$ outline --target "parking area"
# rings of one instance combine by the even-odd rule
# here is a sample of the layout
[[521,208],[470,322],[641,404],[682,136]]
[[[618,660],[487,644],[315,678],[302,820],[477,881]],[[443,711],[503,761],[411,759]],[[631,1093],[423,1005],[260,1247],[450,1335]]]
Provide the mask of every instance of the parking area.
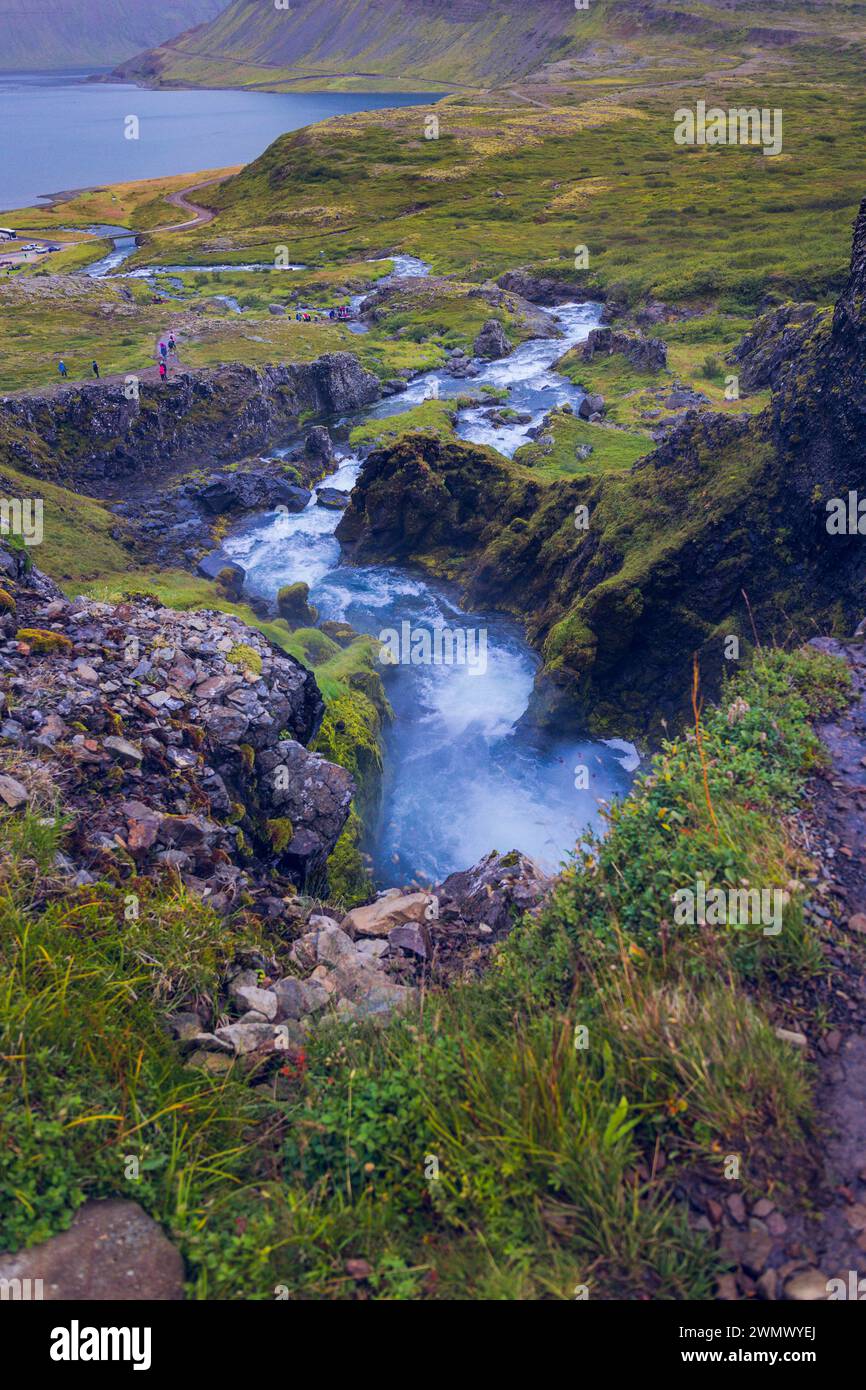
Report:
[[15,236],[10,236],[7,229],[0,229],[0,275],[8,275],[25,265],[44,260],[74,245],[74,241],[43,237],[22,231],[16,232]]

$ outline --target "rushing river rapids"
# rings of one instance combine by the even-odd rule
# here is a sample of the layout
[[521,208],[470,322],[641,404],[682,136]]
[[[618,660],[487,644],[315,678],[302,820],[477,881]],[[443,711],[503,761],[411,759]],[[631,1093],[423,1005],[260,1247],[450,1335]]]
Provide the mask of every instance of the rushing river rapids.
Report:
[[[467,661],[432,660],[412,660],[411,650],[396,665],[383,665],[383,677],[396,718],[385,734],[385,769],[380,826],[370,828],[370,850],[378,883],[383,887],[416,879],[434,882],[477,861],[489,850],[519,848],[553,871],[563,862],[586,827],[599,824],[603,803],[626,792],[639,759],[632,745],[619,741],[578,741],[535,729],[524,720],[539,663],[517,623],[497,613],[465,612],[446,587],[414,572],[386,566],[353,567],[343,563],[335,532],[341,513],[318,505],[315,494],[302,514],[270,513],[247,518],[227,539],[224,548],[246,570],[248,592],[273,599],[282,586],[304,580],[322,619],[344,620],[363,633],[428,634],[454,632],[475,659]],[[431,397],[457,398],[488,384],[507,392],[506,405],[530,419],[499,425],[488,420],[484,406],[460,410],[456,429],[463,439],[492,446],[510,458],[548,411],[567,402],[576,408],[585,394],[553,369],[553,364],[571,346],[584,340],[600,318],[599,304],[569,304],[555,314],[562,336],[529,340],[503,359],[485,364],[471,381],[439,369],[416,378],[404,393],[375,404],[365,417],[382,418],[402,412]],[[322,485],[350,492],[362,467],[360,457],[349,452]],[[98,278],[114,275],[135,246],[129,241],[89,269]],[[424,277],[430,268],[416,257],[395,255],[393,277]],[[138,279],[196,268],[162,265],[132,272]],[[262,266],[208,266],[209,271],[271,268]],[[366,296],[352,300],[357,311]]]
[[[497,613],[462,611],[447,588],[411,571],[385,566],[351,566],[343,563],[334,533],[341,513],[317,505],[315,495],[301,514],[270,513],[247,519],[225,542],[226,552],[246,569],[249,592],[273,598],[283,585],[305,580],[321,618],[348,621],[356,630],[374,635],[423,634],[415,661],[403,645],[398,664],[383,664],[383,677],[396,716],[385,737],[385,772],[381,821],[369,844],[379,885],[403,884],[413,877],[435,881],[480,859],[488,850],[519,848],[553,870],[567,857],[583,830],[599,822],[602,803],[626,792],[638,760],[631,744],[558,737],[523,723],[539,662],[516,623]],[[528,341],[505,359],[486,365],[471,383],[438,370],[414,380],[406,393],[375,405],[367,414],[377,417],[398,413],[431,396],[455,397],[486,383],[508,390],[508,405],[533,417],[522,425],[494,426],[477,408],[460,411],[459,435],[512,455],[548,410],[567,401],[577,406],[583,393],[553,370],[553,364],[570,345],[582,341],[599,320],[599,305],[565,305],[556,313],[563,337]],[[361,459],[348,453],[322,485],[350,492],[360,472]],[[449,662],[431,638],[446,629],[466,643],[467,659]],[[423,263],[399,257],[396,273],[425,273]]]

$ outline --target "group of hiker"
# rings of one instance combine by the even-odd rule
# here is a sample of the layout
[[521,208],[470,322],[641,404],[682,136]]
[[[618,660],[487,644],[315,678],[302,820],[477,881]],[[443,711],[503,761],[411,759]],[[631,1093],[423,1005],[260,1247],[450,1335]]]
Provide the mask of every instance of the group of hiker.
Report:
[[[324,311],[297,309],[295,316],[296,322],[322,322],[324,317]],[[327,313],[327,318],[332,321],[348,321],[351,317],[351,308],[347,303],[330,309]]]
[[[68,378],[68,369],[65,361],[61,358],[58,362],[58,370],[61,377],[65,379]],[[94,377],[98,379],[100,374],[98,363],[95,359],[91,363],[91,370]]]
[[[173,357],[177,360],[177,346],[174,334],[170,333],[167,339],[158,343],[157,360],[160,380],[166,380],[169,364],[169,359]],[[57,365],[59,374],[62,379],[68,379],[69,374],[67,365],[64,359],[60,358]],[[100,380],[100,371],[98,363],[94,358],[91,363],[91,370],[93,377]]]
[[[171,358],[177,359],[177,345],[173,333],[170,333],[166,340],[159,340],[156,357],[160,380],[166,380]],[[329,310],[327,316],[331,321],[345,321],[351,319],[351,310],[349,304],[343,304]],[[295,317],[297,322],[321,322],[323,315],[319,311],[297,310]],[[58,362],[58,371],[62,379],[68,379],[68,368],[62,357]],[[91,363],[91,370],[94,378],[100,379],[99,363],[94,359]]]
[[160,379],[166,380],[169,362],[170,357],[177,357],[177,352],[176,341],[172,332],[170,333],[167,340],[159,342],[157,359]]

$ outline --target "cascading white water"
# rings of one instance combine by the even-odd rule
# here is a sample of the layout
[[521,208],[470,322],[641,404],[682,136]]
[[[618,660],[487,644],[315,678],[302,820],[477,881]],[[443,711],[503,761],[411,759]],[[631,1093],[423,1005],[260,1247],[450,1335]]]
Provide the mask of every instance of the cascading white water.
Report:
[[[317,505],[315,495],[306,509],[298,515],[272,514],[246,520],[226,541],[225,550],[246,570],[248,590],[272,598],[284,584],[306,581],[321,618],[348,621],[355,629],[380,637],[384,633],[461,631],[478,659],[460,664],[403,661],[381,668],[396,720],[386,732],[382,819],[370,842],[376,880],[383,887],[416,879],[434,882],[475,862],[490,850],[519,848],[553,871],[566,859],[585,828],[599,823],[602,803],[626,792],[638,760],[634,747],[617,739],[607,743],[541,732],[522,723],[539,663],[517,624],[500,614],[463,611],[446,588],[418,574],[387,566],[344,565],[334,533],[341,513]],[[462,437],[513,453],[548,410],[567,401],[577,406],[583,393],[551,369],[555,360],[599,322],[599,305],[566,305],[556,314],[563,337],[530,341],[503,360],[486,365],[472,383],[437,371],[415,380],[407,392],[375,406],[366,414],[380,417],[401,412],[431,395],[460,396],[487,382],[509,390],[508,404],[531,415],[530,421],[504,429],[491,424],[477,408],[460,412],[458,430]],[[349,454],[323,485],[350,491],[362,466],[359,458]]]

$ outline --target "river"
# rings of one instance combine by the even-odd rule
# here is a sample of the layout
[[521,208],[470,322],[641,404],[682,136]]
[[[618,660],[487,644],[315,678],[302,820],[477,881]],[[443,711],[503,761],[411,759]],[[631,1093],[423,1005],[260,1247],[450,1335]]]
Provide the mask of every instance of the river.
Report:
[[[475,661],[382,664],[382,676],[396,717],[386,730],[381,823],[370,829],[368,846],[377,884],[382,888],[417,881],[433,883],[478,861],[489,850],[521,849],[550,871],[560,868],[587,827],[601,828],[603,805],[627,792],[639,760],[634,746],[621,740],[579,740],[536,729],[525,718],[540,662],[516,621],[496,612],[465,612],[448,587],[410,570],[386,566],[351,566],[343,562],[335,531],[342,513],[317,504],[315,492],[302,514],[270,512],[246,518],[225,538],[224,551],[245,569],[248,593],[273,600],[282,585],[305,581],[322,620],[340,620],[376,637],[389,633],[459,633]],[[564,304],[554,314],[561,336],[529,340],[500,360],[479,365],[479,374],[470,380],[441,369],[420,375],[400,394],[378,402],[357,419],[398,414],[433,396],[444,399],[474,394],[487,384],[507,393],[505,404],[525,418],[500,425],[488,418],[488,406],[460,410],[456,430],[463,439],[492,446],[510,458],[549,411],[568,402],[575,410],[585,394],[553,368],[556,360],[600,323],[600,304]],[[320,484],[350,492],[363,466],[357,454],[344,449],[337,470]],[[413,256],[393,255],[393,277],[426,277],[430,267]],[[99,278],[117,273],[123,247],[89,270]],[[366,296],[358,295],[352,305],[359,311]],[[146,276],[169,266],[131,273]],[[334,428],[358,422],[332,421]]]
[[[369,837],[374,873],[380,888],[413,880],[434,882],[479,860],[487,851],[519,848],[553,871],[565,861],[585,828],[600,825],[603,803],[627,791],[639,759],[632,745],[618,740],[580,740],[537,730],[524,721],[539,663],[517,623],[499,613],[462,611],[448,587],[409,570],[387,566],[351,566],[343,562],[335,532],[341,513],[318,506],[315,496],[301,514],[270,513],[248,518],[225,539],[224,550],[246,570],[248,592],[273,599],[282,585],[305,580],[322,619],[347,620],[356,630],[380,636],[409,624],[411,632],[461,631],[474,662],[382,665],[383,679],[396,716],[385,735],[385,769],[381,822]],[[532,416],[523,425],[494,426],[477,408],[461,411],[457,430],[464,439],[490,444],[510,456],[550,409],[567,401],[576,406],[584,394],[552,368],[569,345],[582,341],[601,317],[598,304],[564,305],[556,313],[563,337],[528,341],[504,359],[485,365],[473,382],[434,371],[416,379],[405,393],[378,404],[365,413],[376,416],[401,412],[429,396],[463,396],[486,383],[508,390],[508,405]],[[350,492],[363,464],[356,454],[345,451],[337,470],[321,484]],[[398,272],[424,273],[422,263],[399,258]]]
[[[36,204],[40,198],[62,191],[161,177],[246,163],[258,156],[279,135],[343,113],[439,101],[443,93],[274,93],[221,90],[150,90],[123,83],[86,82],[89,73],[0,73],[0,128],[4,133],[0,155],[0,208],[7,211]],[[126,117],[138,117],[138,139],[126,139]]]

